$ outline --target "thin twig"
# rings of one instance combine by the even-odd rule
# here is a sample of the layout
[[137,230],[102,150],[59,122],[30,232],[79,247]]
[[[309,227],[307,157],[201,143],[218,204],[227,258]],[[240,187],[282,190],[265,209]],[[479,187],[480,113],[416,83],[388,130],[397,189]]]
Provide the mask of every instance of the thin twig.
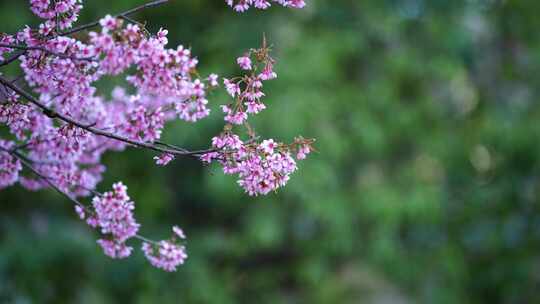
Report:
[[[158,1],[153,1],[134,8],[118,14],[114,15],[114,17],[117,17],[128,16],[137,12],[144,9],[158,6],[168,2],[168,0],[156,0]],[[95,21],[90,23],[76,27],[70,30],[60,33],[60,36],[63,36],[73,34],[93,27],[99,25],[99,21]]]
[[138,234],[137,233],[134,237],[133,235],[134,238],[144,242],[150,243],[154,245],[159,245],[159,243],[155,241],[149,239],[145,237]]
[[24,55],[27,52],[24,50],[20,50],[16,52],[12,55],[12,56],[5,60],[0,62],[0,67],[8,65],[13,62],[17,60],[20,56]]

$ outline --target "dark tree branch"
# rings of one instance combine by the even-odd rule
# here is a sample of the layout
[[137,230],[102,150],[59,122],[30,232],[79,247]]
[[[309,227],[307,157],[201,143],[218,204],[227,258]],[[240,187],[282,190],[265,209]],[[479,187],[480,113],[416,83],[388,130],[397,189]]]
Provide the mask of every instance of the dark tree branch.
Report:
[[6,44],[0,43],[0,47],[7,48],[16,49],[25,51],[32,50],[38,50],[63,59],[79,60],[86,61],[96,61],[96,59],[94,58],[75,57],[64,54],[54,52],[43,47],[35,46],[14,45],[10,44]]

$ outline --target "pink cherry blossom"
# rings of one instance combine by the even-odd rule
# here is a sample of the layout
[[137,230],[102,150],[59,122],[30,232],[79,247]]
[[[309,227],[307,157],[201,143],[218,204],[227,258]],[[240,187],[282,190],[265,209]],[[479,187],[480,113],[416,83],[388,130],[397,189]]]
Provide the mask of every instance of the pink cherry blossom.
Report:
[[277,148],[277,145],[272,138],[268,140],[264,140],[260,145],[260,149],[261,147],[262,151],[268,154],[272,154],[274,153],[274,149]]
[[129,246],[122,242],[118,242],[114,240],[100,239],[96,241],[101,247],[106,255],[112,258],[118,259],[125,258],[129,257],[131,255],[132,251],[133,248]]
[[239,57],[237,60],[238,65],[244,70],[251,70],[252,68],[252,64],[251,59],[247,56],[241,56],[243,57]]
[[140,226],[134,219],[133,211],[135,208],[134,204],[126,193],[127,187],[120,182],[113,184],[113,191],[107,192],[100,196],[93,197],[92,204],[93,210],[101,233],[105,235],[109,235],[119,243],[123,243],[128,239],[135,236]]
[[169,153],[164,153],[159,156],[155,156],[154,159],[155,160],[157,165],[165,166],[169,163],[174,159],[174,155],[173,155]]
[[311,151],[311,149],[309,145],[301,145],[301,146],[298,150],[297,155],[297,159],[301,160],[306,158],[307,156]]
[[213,73],[209,75],[207,79],[211,87],[215,87],[219,86],[218,77],[218,75]]
[[176,271],[177,267],[183,264],[188,257],[184,246],[174,243],[170,241],[162,240],[156,245],[152,245],[146,242],[142,243],[142,249],[147,259],[154,267],[162,269],[169,272]]

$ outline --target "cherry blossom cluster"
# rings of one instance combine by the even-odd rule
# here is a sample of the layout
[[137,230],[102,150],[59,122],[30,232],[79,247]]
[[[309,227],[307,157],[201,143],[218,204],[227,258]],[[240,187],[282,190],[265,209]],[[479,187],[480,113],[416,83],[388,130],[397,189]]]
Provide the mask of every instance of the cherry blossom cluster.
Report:
[[173,236],[168,240],[162,240],[156,243],[143,242],[142,249],[147,259],[153,266],[170,272],[172,271],[176,271],[178,265],[182,265],[187,258],[187,254],[185,248],[186,247],[180,243],[186,238],[184,232],[179,227],[175,226],[173,228]]
[[296,152],[297,161],[305,158],[312,150],[313,140],[308,140],[301,137],[296,138],[293,144],[278,143],[271,139],[264,140],[258,144],[251,140],[244,142],[232,131],[233,125],[245,125],[248,135],[255,137],[247,122],[248,115],[254,115],[267,108],[261,99],[266,95],[262,92],[263,82],[277,78],[273,68],[275,61],[270,55],[270,49],[264,40],[262,48],[258,49],[253,49],[237,59],[237,63],[242,70],[249,72],[247,75],[223,80],[226,90],[233,99],[232,103],[220,106],[225,114],[224,120],[229,124],[225,126],[225,131],[212,139],[212,146],[218,150],[201,156],[202,160],[209,163],[217,159],[222,166],[225,174],[238,174],[238,184],[250,195],[255,196],[260,194],[265,195],[287,184],[291,174],[297,169],[296,162],[291,153]]
[[129,256],[131,252],[131,247],[125,245],[126,241],[137,234],[140,226],[134,219],[133,211],[136,207],[127,194],[127,187],[120,182],[113,185],[113,191],[106,192],[101,196],[95,196],[92,201],[92,207],[94,214],[87,219],[87,223],[94,228],[98,227],[103,235],[108,235],[110,239],[102,239],[98,240],[104,251],[109,256],[115,258],[123,258]]
[[[225,174],[236,174],[241,187],[250,195],[266,194],[285,185],[297,167],[296,160],[304,159],[312,150],[313,141],[298,136],[291,145],[268,139],[258,143],[256,135],[247,120],[265,109],[263,86],[265,82],[278,76],[273,70],[274,62],[264,41],[262,48],[250,50],[236,60],[244,76],[223,79],[223,87],[234,100],[220,107],[224,115],[224,131],[213,139],[208,149],[191,151],[160,141],[166,123],[179,119],[189,123],[196,122],[210,115],[209,92],[220,86],[218,75],[200,76],[197,71],[198,59],[184,46],[168,47],[167,29],[161,29],[153,35],[143,25],[126,16],[141,9],[163,4],[168,0],[155,0],[116,16],[108,15],[94,23],[72,28],[83,6],[82,0],[30,0],[31,11],[43,21],[36,30],[27,26],[13,34],[0,33],[0,122],[6,131],[0,138],[0,189],[19,183],[23,187],[30,190],[53,188],[74,202],[77,215],[102,236],[97,242],[107,256],[114,258],[127,258],[134,249],[126,243],[133,238],[142,241],[142,251],[152,266],[172,272],[187,259],[183,230],[174,226],[172,238],[156,242],[138,235],[141,226],[134,218],[135,205],[127,193],[127,187],[120,182],[113,185],[113,190],[101,194],[95,190],[106,169],[101,160],[104,153],[134,147],[151,150],[157,154],[154,158],[156,165],[165,166],[179,156],[189,156],[207,163],[216,162],[222,166]],[[245,11],[251,6],[264,9],[275,3],[288,7],[301,8],[306,4],[300,0],[230,0],[226,2],[237,11]],[[96,82],[111,75],[123,78],[128,88],[116,87],[107,98],[97,92]],[[23,74],[19,76],[3,75],[1,68],[18,62]],[[234,127],[243,127],[248,138],[244,140],[235,132]],[[93,199],[87,205],[78,200],[92,195]],[[90,30],[95,27],[99,28],[82,35],[83,31]]]
[[[242,125],[248,118],[248,114],[254,115],[257,114],[266,108],[265,104],[260,101],[266,95],[262,92],[263,82],[274,79],[278,76],[273,70],[275,61],[269,54],[270,49],[264,44],[262,48],[251,50],[244,55],[238,58],[237,62],[241,69],[252,73],[243,76],[230,79],[223,78],[224,85],[229,95],[234,98],[234,102],[221,106],[225,116],[225,120],[231,124]],[[251,57],[256,58],[254,63]]]
[[46,35],[57,29],[66,29],[72,26],[72,25],[78,18],[79,13],[82,8],[81,0],[30,0],[30,6],[33,13],[39,17],[46,20],[44,23],[40,24],[39,29],[40,34]]
[[266,9],[270,7],[272,3],[276,3],[286,7],[301,8],[305,6],[305,0],[226,0],[226,2],[229,6],[233,7],[234,10],[238,12],[244,12],[248,10],[252,6],[258,9]]
[[228,129],[219,136],[214,137],[212,141],[214,146],[220,152],[211,152],[201,156],[202,160],[208,163],[216,160],[222,165],[224,173],[231,175],[236,174],[238,177],[238,183],[249,195],[256,196],[260,194],[264,195],[281,187],[286,185],[289,180],[292,173],[298,169],[292,153],[296,152],[296,159],[300,160],[305,158],[307,154],[311,152],[313,140],[299,137],[291,144],[278,143],[271,139],[264,140],[260,143],[249,141],[242,141],[239,136],[233,133]]
[[150,241],[138,235],[140,224],[136,222],[133,212],[135,208],[134,203],[127,194],[127,187],[120,182],[113,184],[113,190],[105,193],[94,196],[91,206],[85,206],[81,204],[75,205],[75,210],[81,220],[86,220],[88,225],[99,230],[104,237],[96,241],[102,248],[105,254],[111,258],[120,259],[129,257],[134,249],[125,243],[130,239],[135,237],[143,240],[142,250],[146,257],[153,266],[168,271],[175,271],[177,266],[184,263],[187,258],[186,247],[180,244],[186,238],[182,229],[177,226],[173,226],[173,237],[168,240],[164,240],[157,242]]

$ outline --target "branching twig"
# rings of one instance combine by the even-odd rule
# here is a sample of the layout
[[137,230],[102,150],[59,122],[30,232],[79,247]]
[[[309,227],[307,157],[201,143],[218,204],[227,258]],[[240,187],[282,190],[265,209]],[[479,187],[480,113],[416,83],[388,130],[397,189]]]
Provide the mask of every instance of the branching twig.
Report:
[[32,50],[38,50],[44,52],[63,59],[79,60],[86,61],[93,61],[97,60],[95,58],[87,57],[88,58],[80,57],[75,57],[64,54],[54,52],[43,47],[35,46],[16,45],[0,43],[0,47],[7,48],[16,49],[25,51]]

